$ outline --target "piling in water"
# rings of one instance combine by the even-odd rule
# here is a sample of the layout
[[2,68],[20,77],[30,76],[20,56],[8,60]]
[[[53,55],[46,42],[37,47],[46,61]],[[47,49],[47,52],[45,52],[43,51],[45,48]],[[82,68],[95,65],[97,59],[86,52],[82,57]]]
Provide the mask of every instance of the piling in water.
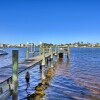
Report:
[[53,59],[53,48],[52,47],[50,48],[51,54],[51,59]]
[[69,61],[70,57],[70,50],[68,46],[67,48],[67,58]]
[[29,49],[27,44],[26,51],[26,59],[30,58],[29,57]]
[[12,82],[14,86],[13,89],[12,96],[12,100],[18,100],[18,50],[13,50],[12,53],[12,68],[13,66],[12,75]]
[[42,63],[42,77],[41,75],[42,79],[42,80],[46,78],[45,77],[44,68],[46,63],[45,58],[45,52],[43,47],[43,53],[42,58],[43,56]]

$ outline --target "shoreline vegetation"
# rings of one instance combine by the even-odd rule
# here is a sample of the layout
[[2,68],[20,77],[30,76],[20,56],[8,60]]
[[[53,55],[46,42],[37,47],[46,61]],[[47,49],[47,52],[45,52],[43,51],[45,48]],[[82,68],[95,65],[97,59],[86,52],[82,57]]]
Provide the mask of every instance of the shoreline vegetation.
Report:
[[[80,42],[77,42],[75,43],[60,44],[56,44],[48,43],[43,43],[41,44],[45,47],[49,47],[54,46],[54,47],[58,46],[63,47],[67,47],[68,46],[74,48],[100,48],[100,43],[90,43],[86,42],[88,43]],[[0,44],[0,48],[24,48],[28,46],[30,47],[34,46],[32,47],[36,46],[34,47],[39,47],[40,45],[39,44],[37,45],[33,43],[27,43],[29,44],[25,43],[27,44],[23,43],[19,43],[21,44]]]

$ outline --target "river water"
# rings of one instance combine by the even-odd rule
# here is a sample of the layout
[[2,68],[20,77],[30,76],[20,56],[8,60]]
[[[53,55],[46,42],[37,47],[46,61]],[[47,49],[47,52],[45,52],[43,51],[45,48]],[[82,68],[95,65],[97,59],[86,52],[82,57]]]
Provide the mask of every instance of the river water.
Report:
[[[56,68],[54,76],[51,80],[50,82],[50,86],[45,90],[46,95],[44,97],[45,100],[100,100],[100,48],[71,48],[70,51],[70,61],[68,61],[66,56],[65,54],[63,59],[58,59],[57,63],[56,64]],[[33,69],[29,71],[31,78],[30,82],[30,86],[26,92],[26,90],[25,73],[21,74],[19,78],[18,99],[21,100],[27,100],[26,98],[29,94],[34,93],[34,88],[41,80],[41,74],[39,69],[39,65],[36,65],[38,66],[31,68]],[[0,67],[2,67],[11,64],[11,56],[12,58],[11,52],[13,48],[4,49],[9,53],[7,56],[0,56]],[[25,59],[25,55],[26,49],[24,48],[15,48],[19,50],[20,56],[19,55],[19,60],[21,60]],[[11,97],[8,99],[11,100]],[[31,54],[30,56],[32,56]]]

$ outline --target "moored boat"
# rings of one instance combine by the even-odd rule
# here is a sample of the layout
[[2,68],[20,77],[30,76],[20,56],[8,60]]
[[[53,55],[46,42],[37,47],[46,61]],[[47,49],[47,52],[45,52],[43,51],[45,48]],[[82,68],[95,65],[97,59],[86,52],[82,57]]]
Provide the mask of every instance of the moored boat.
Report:
[[1,49],[0,50],[0,56],[2,55],[6,55],[9,54],[5,51]]

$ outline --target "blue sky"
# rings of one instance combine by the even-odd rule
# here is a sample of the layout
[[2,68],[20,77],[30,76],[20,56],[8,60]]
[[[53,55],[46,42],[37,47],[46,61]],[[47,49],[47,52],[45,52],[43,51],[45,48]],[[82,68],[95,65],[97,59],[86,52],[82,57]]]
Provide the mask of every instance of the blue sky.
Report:
[[28,41],[30,42],[32,41],[38,43],[41,41],[44,42],[59,44],[60,43],[67,43],[71,42],[71,43],[80,41],[96,43],[94,42],[100,42],[100,0],[0,0],[0,43],[15,43],[13,44],[20,43],[24,43]]

